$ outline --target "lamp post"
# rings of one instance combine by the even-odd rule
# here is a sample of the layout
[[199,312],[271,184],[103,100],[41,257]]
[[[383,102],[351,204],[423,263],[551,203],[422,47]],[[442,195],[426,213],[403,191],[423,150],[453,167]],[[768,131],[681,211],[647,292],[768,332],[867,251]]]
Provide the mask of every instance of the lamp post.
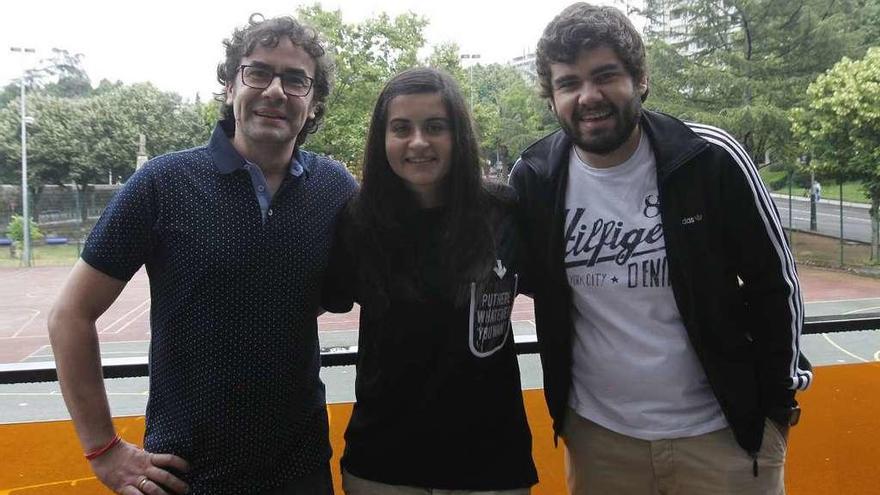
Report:
[[[20,102],[21,124],[21,162],[22,186],[21,184],[23,223],[23,244],[22,261],[25,267],[31,266],[30,212],[28,194],[27,155],[27,127],[26,98],[25,83],[27,74],[23,63],[22,74],[20,81]],[[22,56],[35,53],[35,49],[31,48],[15,47],[11,47],[10,51],[22,54]]]
[[[473,111],[474,103],[474,98],[473,75],[473,64],[469,68],[470,102],[471,111]],[[460,59],[464,60],[468,59],[473,60],[480,59],[482,55],[478,54],[461,54]]]

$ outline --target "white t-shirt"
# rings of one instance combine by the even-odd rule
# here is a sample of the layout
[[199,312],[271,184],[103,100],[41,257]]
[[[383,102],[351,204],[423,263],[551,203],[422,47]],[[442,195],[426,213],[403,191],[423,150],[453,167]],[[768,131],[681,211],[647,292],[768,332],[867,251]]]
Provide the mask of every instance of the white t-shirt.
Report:
[[618,433],[646,440],[694,436],[724,428],[727,424],[687,336],[670,286],[659,204],[655,157],[648,141],[643,133],[637,149],[627,161],[610,168],[594,168],[580,160],[572,147],[566,196],[565,261],[568,280],[573,292],[573,320],[575,328],[573,343],[573,381],[569,405],[580,415]]

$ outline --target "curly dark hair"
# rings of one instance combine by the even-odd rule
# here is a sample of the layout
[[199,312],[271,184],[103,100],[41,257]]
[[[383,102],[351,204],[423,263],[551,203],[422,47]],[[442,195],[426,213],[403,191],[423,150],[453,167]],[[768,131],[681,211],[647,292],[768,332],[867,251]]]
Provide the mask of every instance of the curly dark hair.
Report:
[[247,26],[235,29],[231,37],[223,41],[227,58],[217,66],[217,80],[223,87],[223,91],[215,94],[215,98],[222,103],[222,120],[234,120],[233,110],[225,101],[225,88],[235,80],[242,58],[251,55],[258,44],[265,47],[276,47],[281,39],[288,38],[293,44],[302,48],[313,58],[316,67],[313,89],[313,101],[315,105],[315,117],[307,120],[296,141],[297,148],[305,141],[307,136],[317,131],[325,113],[325,102],[332,89],[335,67],[332,57],[324,47],[325,43],[316,30],[288,16],[265,19],[262,14],[254,13],[249,18]]
[[[363,261],[360,265],[363,278],[380,299],[392,295],[420,298],[420,274],[412,268],[416,265],[413,246],[418,233],[408,226],[413,215],[419,208],[416,197],[390,167],[386,150],[386,135],[389,105],[396,96],[418,94],[439,94],[448,114],[452,137],[451,167],[446,181],[442,247],[444,252],[445,273],[453,274],[458,282],[479,279],[491,270],[495,250],[493,232],[487,213],[490,205],[499,200],[496,193],[482,181],[478,144],[467,104],[455,80],[444,72],[431,68],[413,68],[400,73],[388,81],[378,97],[371,119],[365,150],[362,187],[349,208],[360,255]],[[461,302],[460,286],[451,287],[453,301]]]
[[[618,9],[608,6],[595,6],[581,1],[567,7],[547,25],[538,43],[536,51],[536,69],[541,89],[541,96],[548,98],[552,97],[552,86],[550,65],[554,63],[574,63],[582,50],[606,46],[612,49],[621,60],[626,70],[637,83],[647,74],[645,47],[641,37],[627,17]],[[648,95],[647,89],[641,98],[644,102]]]

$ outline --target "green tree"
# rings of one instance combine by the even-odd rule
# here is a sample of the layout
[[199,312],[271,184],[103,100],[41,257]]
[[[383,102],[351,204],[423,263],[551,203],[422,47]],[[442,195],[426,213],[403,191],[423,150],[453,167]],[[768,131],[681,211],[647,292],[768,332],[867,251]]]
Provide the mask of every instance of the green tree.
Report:
[[146,152],[150,157],[203,144],[207,141],[211,128],[216,121],[206,123],[202,110],[195,105],[185,102],[175,93],[161,91],[149,83],[138,83],[117,88],[88,100],[88,112],[95,122],[86,132],[90,141],[95,145],[90,148],[90,160],[97,169],[90,180],[106,176],[108,171],[112,171],[114,176],[125,179],[133,173],[140,134],[146,135]]
[[[19,215],[12,215],[9,223],[7,227],[7,235],[13,242],[10,246],[9,252],[12,259],[18,257],[16,251],[22,249],[24,241],[24,224],[23,217]],[[36,221],[32,219],[29,223],[30,239],[32,243],[43,239],[44,235],[37,225]]]
[[[146,135],[148,155],[153,156],[202,144],[207,140],[211,128],[204,118],[205,110],[184,102],[176,94],[163,92],[148,84],[137,84],[129,86],[116,86],[86,98],[64,98],[37,93],[28,99],[29,115],[34,116],[34,122],[28,126],[28,178],[35,205],[42,187],[47,184],[74,183],[82,194],[93,184],[105,181],[109,174],[124,180],[134,172],[140,134]],[[0,177],[16,182],[21,178],[16,164],[20,162],[20,120],[16,100],[0,111],[0,158]]]
[[[69,172],[69,162],[77,147],[77,131],[81,123],[77,113],[82,100],[67,99],[38,94],[28,97],[28,115],[34,119],[27,127],[28,137],[28,179],[30,202],[35,207],[31,214],[38,216],[39,199],[44,186],[50,184],[62,184],[67,180]],[[21,179],[21,120],[18,100],[14,100],[0,111],[0,173],[0,178],[6,183],[19,183]]]
[[213,98],[205,102],[202,101],[198,94],[193,104],[194,109],[198,114],[202,122],[206,129],[211,130],[220,119],[221,115],[221,105],[219,101]]
[[[83,54],[72,54],[66,50],[52,49],[52,56],[39,62],[36,67],[26,71],[24,75],[28,102],[28,115],[35,116],[34,107],[40,105],[39,95],[45,95],[68,97],[80,97],[89,94],[91,88],[88,75],[82,65]],[[20,81],[16,80],[0,90],[0,146],[0,182],[7,183],[20,181],[20,144],[14,144],[20,141]],[[38,198],[43,182],[35,182],[33,188],[34,198]],[[42,171],[39,175],[52,175],[51,171]],[[54,179],[50,177],[44,182],[55,183]]]
[[427,66],[443,70],[449,74],[461,85],[463,89],[467,89],[465,85],[467,81],[467,77],[464,70],[461,65],[461,56],[459,46],[455,43],[442,43],[434,47],[426,62]]
[[53,55],[42,63],[42,68],[36,70],[40,71],[40,79],[44,81],[42,85],[42,91],[49,95],[63,97],[84,97],[90,95],[92,91],[90,79],[86,71],[82,66],[83,54],[73,54],[66,50],[56,48],[52,50]]
[[[20,247],[24,240],[24,224],[23,217],[19,215],[12,215],[7,230],[10,239],[15,242],[16,242]],[[29,221],[30,239],[33,241],[38,241],[42,240],[44,236],[34,220]]]
[[[766,0],[647,0],[644,12],[651,26],[667,26],[663,29],[649,30],[649,57],[652,61],[652,94],[648,104],[685,117],[720,126],[732,132],[760,163],[769,151],[773,161],[791,161],[798,152],[793,148],[787,110],[804,104],[806,86],[843,56],[862,56],[870,29],[862,15],[872,2],[858,0],[802,0],[795,2]],[[685,22],[659,22],[676,18]]]
[[840,179],[855,179],[861,181],[871,202],[870,214],[872,219],[871,258],[874,262],[880,261],[878,246],[880,242],[880,229],[878,225],[880,205],[880,47],[874,47],[860,60],[843,59],[809,86],[807,93],[809,101],[806,107],[792,112],[793,129],[802,146],[811,152],[820,170]]
[[[203,144],[210,134],[210,127],[194,104],[183,103],[176,93],[162,92],[147,82],[126,86],[121,86],[83,101],[81,110],[77,115],[83,119],[76,141],[80,149],[69,161],[69,178],[77,187],[80,194],[86,193],[92,184],[103,182],[109,173],[118,180],[125,180],[134,172],[140,135],[146,136],[146,152],[150,157]],[[85,202],[83,202],[82,218],[86,219]]]
[[327,111],[323,128],[306,142],[305,146],[311,150],[326,154],[346,164],[355,175],[359,175],[362,164],[363,149],[371,112],[377,96],[385,82],[396,73],[419,64],[418,51],[425,43],[423,31],[428,21],[410,12],[393,18],[383,13],[359,23],[347,23],[343,21],[341,11],[327,11],[316,5],[298,9],[299,18],[316,28],[328,41],[333,53],[337,68],[335,86],[327,102]]
[[[89,76],[82,66],[83,54],[72,54],[66,50],[56,48],[52,50],[52,56],[39,62],[36,67],[26,71],[24,76],[27,83],[27,91],[61,97],[82,97],[90,95],[92,90]],[[19,97],[20,93],[19,81],[17,80],[0,89],[0,107],[4,107],[11,101]]]
[[468,80],[472,81],[473,87],[474,112],[481,147],[485,155],[491,162],[510,163],[517,153],[556,127],[556,121],[549,112],[546,104],[538,95],[537,89],[533,83],[526,81],[515,68],[498,64],[477,65],[468,69]]

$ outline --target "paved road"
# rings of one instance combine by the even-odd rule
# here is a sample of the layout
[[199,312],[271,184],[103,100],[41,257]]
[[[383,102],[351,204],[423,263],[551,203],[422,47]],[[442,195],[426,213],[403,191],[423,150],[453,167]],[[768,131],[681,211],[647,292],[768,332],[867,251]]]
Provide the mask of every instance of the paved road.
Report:
[[[870,218],[868,208],[844,204],[844,239],[870,243]],[[817,204],[817,229],[819,233],[840,237],[840,208],[839,203],[833,200],[824,199]],[[793,197],[791,208],[791,224],[794,228],[802,230],[810,230],[810,203],[807,198]],[[773,194],[773,198],[779,211],[783,227],[789,227],[789,203],[787,195],[783,196]]]

